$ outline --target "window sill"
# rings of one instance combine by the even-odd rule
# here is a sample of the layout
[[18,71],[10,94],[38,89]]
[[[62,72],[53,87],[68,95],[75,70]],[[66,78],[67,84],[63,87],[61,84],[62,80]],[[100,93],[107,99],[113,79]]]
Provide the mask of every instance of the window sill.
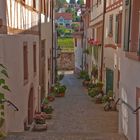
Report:
[[125,56],[130,59],[138,61],[140,61],[140,56],[138,56],[137,52],[125,52]]

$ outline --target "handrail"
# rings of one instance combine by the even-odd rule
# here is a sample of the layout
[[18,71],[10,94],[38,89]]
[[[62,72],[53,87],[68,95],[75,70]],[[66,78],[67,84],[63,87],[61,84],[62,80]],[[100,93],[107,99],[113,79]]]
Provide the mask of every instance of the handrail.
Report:
[[121,99],[122,103],[126,105],[132,112],[134,114],[136,114],[140,108],[140,106],[135,109],[129,104],[125,102],[125,101]]
[[14,106],[15,111],[19,111],[18,107],[13,103],[9,100],[5,99],[2,99],[0,102],[1,103],[5,103],[5,102],[9,104],[10,106],[11,104],[13,108]]

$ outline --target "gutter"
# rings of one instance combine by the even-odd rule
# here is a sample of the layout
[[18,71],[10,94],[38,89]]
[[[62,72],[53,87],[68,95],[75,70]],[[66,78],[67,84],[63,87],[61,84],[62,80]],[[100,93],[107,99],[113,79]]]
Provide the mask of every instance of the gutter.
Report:
[[103,26],[102,37],[102,41],[101,54],[101,64],[100,77],[100,81],[104,80],[103,79],[103,71],[104,57],[104,39],[105,25],[105,21],[106,7],[106,0],[104,0],[104,4],[103,15]]

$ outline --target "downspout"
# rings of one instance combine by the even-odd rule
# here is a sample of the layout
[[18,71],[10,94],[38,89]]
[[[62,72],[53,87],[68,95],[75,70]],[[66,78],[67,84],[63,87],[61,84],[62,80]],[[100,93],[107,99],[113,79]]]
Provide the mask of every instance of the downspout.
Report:
[[106,0],[104,0],[104,4],[103,15],[103,24],[102,37],[102,41],[101,54],[101,64],[100,77],[100,81],[104,80],[103,79],[103,70],[104,60],[103,62],[104,58],[104,39],[105,25],[105,21],[106,7]]
[[54,54],[53,50],[54,52],[54,41],[53,43],[54,37],[54,32],[53,34],[54,30],[53,28],[54,28],[53,22],[54,14],[53,7],[54,9],[54,0],[52,0],[52,5],[51,10],[52,14],[50,15],[52,15],[51,19],[52,25],[52,72],[51,70],[52,74],[51,72],[52,76],[51,75],[52,79],[51,78],[52,82],[53,85],[54,81],[54,76],[55,78],[54,71],[54,61],[53,56]]
[[41,83],[42,85],[41,80],[41,1],[39,4],[39,20],[38,24],[39,36],[39,81],[38,94],[38,111],[40,111],[41,97],[41,90],[42,88]]

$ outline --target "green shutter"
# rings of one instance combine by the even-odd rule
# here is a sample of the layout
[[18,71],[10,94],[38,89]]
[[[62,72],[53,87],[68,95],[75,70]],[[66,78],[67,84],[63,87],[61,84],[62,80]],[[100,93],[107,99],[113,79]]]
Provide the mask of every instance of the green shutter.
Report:
[[125,19],[124,34],[124,51],[129,51],[129,47],[130,33],[130,27],[131,13],[131,0],[126,0],[125,3],[126,1],[125,6],[126,4],[125,11]]
[[119,15],[116,15],[115,30],[115,43],[118,44],[118,43],[119,35],[118,37],[119,29]]

